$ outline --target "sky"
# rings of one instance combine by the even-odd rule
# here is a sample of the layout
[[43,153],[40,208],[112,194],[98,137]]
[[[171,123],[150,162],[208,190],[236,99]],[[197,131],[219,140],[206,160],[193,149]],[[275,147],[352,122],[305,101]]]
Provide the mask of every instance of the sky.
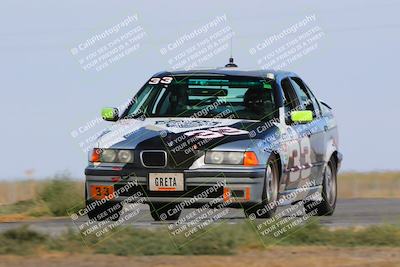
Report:
[[[199,47],[201,41],[219,40],[218,46],[211,48],[211,56],[201,61],[191,61],[201,66],[223,66],[230,55],[230,43],[227,38],[231,36],[234,59],[241,68],[258,69],[279,58],[279,48],[285,47],[287,53],[297,48],[302,57],[290,60],[289,64],[277,65],[300,75],[317,96],[334,108],[340,132],[340,148],[344,156],[342,171],[399,170],[398,119],[400,94],[397,81],[400,40],[400,1],[394,1],[230,1],[80,1],[37,1],[1,0],[0,7],[0,77],[2,119],[0,137],[2,149],[0,156],[0,179],[44,178],[68,171],[73,177],[82,178],[87,161],[86,146],[94,135],[109,124],[98,119],[102,106],[120,106],[129,100],[152,74],[189,62],[196,56],[190,48],[206,49],[208,44]],[[115,59],[108,66],[101,64],[108,60],[105,53],[114,53],[118,47],[124,56]],[[277,37],[271,44],[267,40],[272,36]],[[304,43],[304,36],[311,38],[308,43]]]

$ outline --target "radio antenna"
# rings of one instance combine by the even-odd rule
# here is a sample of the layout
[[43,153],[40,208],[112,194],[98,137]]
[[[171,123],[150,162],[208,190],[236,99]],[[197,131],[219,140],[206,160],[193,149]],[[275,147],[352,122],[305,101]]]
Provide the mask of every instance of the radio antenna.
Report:
[[233,36],[231,36],[230,43],[230,58],[232,58],[233,44]]
[[237,67],[239,66],[234,63],[233,52],[233,37],[231,37],[230,44],[231,42],[230,47],[230,54],[229,63],[224,66],[228,68],[231,67]]

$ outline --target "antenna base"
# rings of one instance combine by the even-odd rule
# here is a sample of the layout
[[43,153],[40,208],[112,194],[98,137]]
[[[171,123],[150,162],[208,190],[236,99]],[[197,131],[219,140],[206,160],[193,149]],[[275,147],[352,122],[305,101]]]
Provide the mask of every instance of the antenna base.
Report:
[[224,66],[228,68],[229,67],[237,67],[239,66],[235,64],[234,61],[233,57],[230,57],[229,59],[229,63]]

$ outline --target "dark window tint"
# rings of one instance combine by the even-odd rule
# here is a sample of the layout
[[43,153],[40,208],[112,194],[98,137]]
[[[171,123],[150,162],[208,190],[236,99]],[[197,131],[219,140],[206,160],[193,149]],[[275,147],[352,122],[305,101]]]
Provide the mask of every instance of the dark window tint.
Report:
[[296,77],[291,77],[291,82],[293,87],[300,99],[301,109],[304,110],[310,110],[314,112],[317,117],[320,113],[319,106],[317,100],[309,89],[303,82],[300,78]]
[[273,81],[250,77],[240,76],[231,77],[225,76],[220,77],[216,76],[178,76],[174,77],[152,78],[136,96],[136,101],[128,108],[127,117],[135,117],[139,114],[143,113],[147,117],[182,117],[221,118],[261,120],[275,118],[277,112],[274,96],[274,85]]
[[301,111],[302,110],[309,110],[314,111],[311,98],[307,95],[306,91],[302,87],[302,83],[301,83],[296,79],[291,78],[290,80],[293,87],[300,100]]
[[291,85],[289,78],[286,78],[282,80],[281,84],[284,94],[284,102],[285,112],[289,112],[294,109],[299,105],[299,101],[296,94]]
[[315,113],[317,116],[317,118],[320,114],[321,116],[321,109],[319,101],[317,99],[307,85],[304,82],[304,85],[309,95],[310,96],[313,103],[314,108],[315,112]]

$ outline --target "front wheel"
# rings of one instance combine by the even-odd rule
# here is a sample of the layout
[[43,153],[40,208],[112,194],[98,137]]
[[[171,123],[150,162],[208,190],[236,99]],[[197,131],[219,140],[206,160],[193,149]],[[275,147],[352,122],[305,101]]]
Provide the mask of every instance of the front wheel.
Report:
[[279,171],[275,155],[271,155],[267,163],[267,166],[265,176],[261,202],[251,207],[244,210],[246,217],[263,218],[271,218],[275,213],[277,207],[277,203],[279,183]]
[[334,212],[336,206],[337,194],[337,173],[335,161],[331,158],[326,167],[322,187],[322,198],[320,202],[310,201],[304,204],[304,206],[306,213],[311,214],[318,216],[331,216]]

